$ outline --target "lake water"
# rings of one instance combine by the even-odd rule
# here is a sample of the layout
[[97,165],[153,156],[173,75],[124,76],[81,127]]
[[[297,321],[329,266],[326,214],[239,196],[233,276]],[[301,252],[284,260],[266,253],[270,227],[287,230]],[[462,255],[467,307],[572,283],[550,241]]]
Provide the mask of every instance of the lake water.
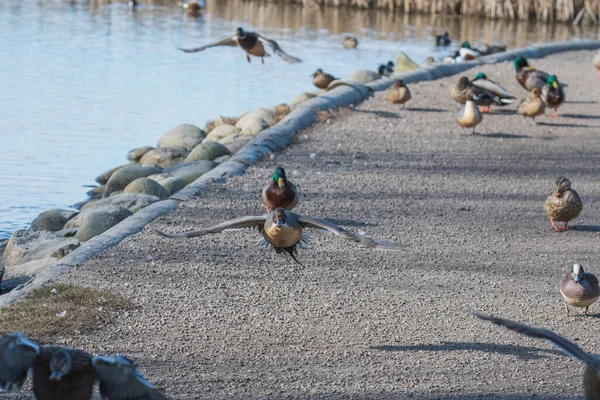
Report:
[[[576,32],[570,25],[539,25],[430,16],[403,16],[397,13],[340,9],[305,8],[236,0],[208,0],[204,14],[197,18],[187,17],[174,1],[142,1],[137,9],[131,10],[123,2],[39,0],[0,0],[0,81],[3,85],[0,100],[0,172],[0,238],[9,236],[13,230],[25,227],[43,210],[65,207],[85,199],[86,186],[101,172],[126,162],[127,151],[135,147],[155,144],[160,136],[177,124],[187,122],[202,126],[217,115],[236,116],[251,109],[287,102],[301,92],[313,90],[310,75],[317,67],[343,78],[358,68],[375,69],[380,63],[394,59],[399,51],[404,51],[420,63],[429,55],[441,57],[450,50],[436,47],[432,38],[438,30],[448,30],[453,38],[479,43],[503,43],[511,47],[546,41],[599,38],[597,26]],[[175,46],[195,46],[234,32],[237,26],[258,31],[275,40],[289,53],[303,59],[304,63],[287,65],[276,57],[268,58],[263,66],[257,58],[249,65],[242,50],[232,48],[214,48],[201,53],[189,54],[178,51]],[[345,33],[358,36],[360,44],[357,50],[344,50],[340,43]]]

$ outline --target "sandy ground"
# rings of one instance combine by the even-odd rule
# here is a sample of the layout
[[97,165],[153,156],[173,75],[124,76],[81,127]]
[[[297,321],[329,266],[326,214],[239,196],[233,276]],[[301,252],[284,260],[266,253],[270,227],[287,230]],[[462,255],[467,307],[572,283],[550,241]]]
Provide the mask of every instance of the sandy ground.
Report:
[[[579,310],[567,317],[558,288],[565,270],[576,261],[600,274],[600,135],[600,84],[591,64],[593,52],[574,52],[531,61],[538,69],[555,72],[567,85],[567,102],[559,110],[560,118],[541,117],[537,127],[515,115],[516,104],[485,116],[476,136],[464,135],[455,122],[456,105],[448,94],[457,77],[411,85],[413,99],[405,111],[387,103],[383,92],[354,109],[338,110],[329,120],[297,135],[295,144],[240,176],[211,190],[65,276],[62,280],[120,292],[140,306],[101,331],[57,340],[98,353],[122,352],[139,362],[140,370],[173,399],[338,399],[573,399],[582,397],[581,376],[584,368],[543,342],[529,339],[466,315],[468,308],[556,330],[591,352],[600,354],[598,314],[584,319]],[[290,179],[303,190],[304,198],[295,211],[330,220],[373,237],[401,242],[409,246],[400,253],[375,252],[316,231],[310,249],[300,250],[301,268],[288,257],[258,248],[258,232],[251,230],[230,231],[204,238],[175,241],[156,236],[154,228],[172,232],[210,225],[235,217],[263,213],[259,193],[278,164],[286,168]],[[570,178],[586,204],[582,213],[567,233],[552,232],[542,204],[560,173]],[[521,99],[527,94],[516,82],[512,62],[480,68]],[[600,305],[593,305],[592,315],[600,311]]]

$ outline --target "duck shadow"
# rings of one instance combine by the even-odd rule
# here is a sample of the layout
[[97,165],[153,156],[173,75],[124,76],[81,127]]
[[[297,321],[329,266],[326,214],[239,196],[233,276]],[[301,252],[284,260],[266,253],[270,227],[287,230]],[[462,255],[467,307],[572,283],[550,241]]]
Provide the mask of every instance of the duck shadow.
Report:
[[487,353],[493,353],[511,355],[515,356],[522,360],[548,359],[548,355],[563,355],[557,350],[515,345],[507,345],[472,342],[442,342],[439,344],[409,345],[392,345],[370,346],[370,349],[383,351],[396,352],[430,351],[434,352],[441,351],[475,351]]
[[558,127],[573,128],[598,128],[595,126],[579,124],[559,123],[558,123],[537,122],[537,125],[540,126]]
[[595,104],[598,102],[593,100],[587,101],[567,101],[569,100],[565,101],[565,104]]
[[589,232],[595,232],[600,233],[600,226],[596,225],[574,225],[568,228],[571,230]]
[[492,133],[488,134],[475,134],[482,137],[508,139],[530,139],[534,137],[532,136],[519,134],[499,133]]
[[435,108],[411,108],[413,107],[405,109],[409,111],[420,112],[432,112],[437,113],[450,112],[447,110]]
[[364,110],[354,109],[355,112],[372,114],[382,118],[400,118],[400,114],[398,113],[391,112],[378,110]]
[[561,117],[580,119],[600,119],[600,115],[595,115],[577,114],[562,114]]
[[0,295],[6,294],[20,285],[25,283],[32,278],[24,276],[23,276],[21,277],[17,277],[15,278],[2,280],[0,283]]

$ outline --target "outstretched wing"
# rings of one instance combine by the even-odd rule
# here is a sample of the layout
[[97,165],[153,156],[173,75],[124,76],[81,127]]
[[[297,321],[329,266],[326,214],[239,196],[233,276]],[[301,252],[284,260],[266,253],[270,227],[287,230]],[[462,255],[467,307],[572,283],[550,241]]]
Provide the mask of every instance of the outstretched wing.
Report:
[[284,62],[289,63],[297,63],[302,62],[300,59],[290,55],[283,51],[279,45],[273,40],[266,38],[261,35],[257,33],[256,34],[259,40],[264,44],[269,45],[272,49],[273,53],[279,56]]
[[497,325],[502,326],[510,330],[532,337],[548,340],[556,347],[568,356],[585,363],[598,365],[599,361],[595,356],[587,353],[578,346],[561,336],[549,330],[532,327],[528,325],[505,319],[472,312],[473,315],[481,319],[489,321]]
[[222,46],[237,46],[237,35],[232,36],[228,36],[221,38],[214,42],[209,44],[198,47],[186,49],[177,47],[178,49],[189,53],[202,51],[208,48]]
[[15,393],[19,392],[27,376],[28,369],[32,368],[39,351],[39,347],[27,339],[21,332],[13,332],[0,338],[0,392],[5,391]]
[[346,240],[357,242],[367,247],[385,251],[397,251],[407,246],[390,242],[381,241],[347,231],[345,229],[327,221],[320,219],[298,215],[298,220],[301,225],[305,227],[312,227],[327,230]]
[[135,364],[127,358],[121,355],[106,357],[92,357],[92,364],[95,368],[95,373],[96,377],[100,383],[100,390],[102,398],[113,400],[146,399],[149,400],[167,400],[168,398],[158,389],[153,386],[136,368]]
[[213,233],[218,233],[226,229],[247,228],[255,226],[262,227],[266,219],[267,214],[260,216],[251,216],[235,219],[210,227],[187,232],[183,232],[171,234],[156,230],[157,233],[163,236],[171,238],[181,238],[198,237]]

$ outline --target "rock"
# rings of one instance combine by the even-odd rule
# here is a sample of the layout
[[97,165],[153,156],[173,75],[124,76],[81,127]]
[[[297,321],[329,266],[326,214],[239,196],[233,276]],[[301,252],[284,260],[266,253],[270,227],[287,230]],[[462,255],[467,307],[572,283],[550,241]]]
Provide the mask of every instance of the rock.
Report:
[[263,119],[259,117],[252,116],[239,121],[237,122],[236,127],[240,128],[241,132],[246,134],[257,135],[263,130],[270,127],[269,123]]
[[199,177],[212,169],[218,164],[213,161],[204,160],[198,161],[180,164],[169,168],[164,171],[170,176],[180,178],[185,181],[186,185],[191,183]]
[[219,142],[223,145],[229,150],[231,154],[234,154],[251,141],[255,139],[255,136],[251,135],[243,134],[237,134],[226,137]]
[[244,124],[246,119],[255,119],[260,118],[267,122],[270,126],[274,125],[277,121],[276,116],[274,112],[268,109],[264,108],[253,110],[242,115],[240,119],[236,124],[237,127],[239,123],[240,124]]
[[86,193],[87,196],[91,199],[96,199],[101,198],[103,194],[105,189],[105,185],[101,185],[93,188],[87,192]]
[[147,152],[138,162],[142,165],[151,165],[156,164],[163,168],[165,168],[174,165],[183,161],[190,151],[186,147],[161,147]]
[[162,186],[157,182],[151,179],[147,178],[138,178],[132,182],[124,189],[124,193],[141,193],[145,194],[159,197],[160,199],[164,199],[170,195],[168,191]]
[[25,277],[30,278],[35,276],[44,270],[56,264],[59,259],[52,257],[45,257],[45,258],[33,260],[16,265],[12,266],[7,266],[5,269],[4,280],[12,279],[18,277]]
[[192,149],[202,142],[205,136],[205,132],[193,125],[189,124],[182,124],[173,128],[161,137],[158,142],[158,147],[184,147],[190,150]]
[[55,232],[53,232],[57,235],[63,237],[74,237],[77,231],[77,228],[65,228]]
[[401,51],[397,57],[396,62],[394,68],[394,74],[398,74],[410,71],[421,67],[416,63],[407,55]]
[[25,263],[33,260],[37,260],[50,257],[54,254],[66,254],[72,249],[77,247],[79,243],[78,240],[71,238],[65,238],[47,231],[19,230],[12,233],[2,257],[2,263],[8,267]]
[[289,102],[289,106],[292,108],[305,101],[315,97],[317,96],[316,94],[309,92],[305,92],[295,97]]
[[187,157],[185,161],[190,162],[204,160],[213,160],[218,157],[230,154],[228,149],[220,143],[212,141],[208,141],[200,144],[193,149]]
[[374,81],[380,78],[378,73],[374,71],[364,69],[360,69],[351,74],[347,79],[348,81],[352,81],[364,84]]
[[227,155],[219,157],[214,160],[217,164],[220,164],[229,160],[231,157],[230,155]]
[[111,169],[103,173],[97,177],[96,177],[95,181],[101,185],[105,185],[113,174],[115,172],[121,168],[124,167],[130,164],[125,164]]
[[120,206],[126,209],[133,214],[145,207],[160,200],[158,197],[144,194],[134,193],[122,193],[99,200],[91,204],[82,207],[82,212],[97,207],[101,207],[109,205]]
[[119,222],[133,214],[126,208],[119,205],[111,204],[97,204],[93,207],[87,208],[75,217],[66,223],[65,228],[69,229],[72,228],[79,228],[88,217],[88,215],[94,212],[102,211],[116,218],[118,223]]
[[217,116],[214,121],[215,125],[215,127],[218,126],[226,124],[235,126],[236,124],[239,120],[239,118],[233,117],[229,117]]
[[203,142],[204,143],[211,141],[217,142],[227,136],[238,133],[242,130],[236,127],[231,125],[224,124],[216,127],[207,135]]
[[136,179],[142,177],[146,177],[150,175],[162,172],[162,168],[158,166],[142,166],[138,164],[129,164],[114,172],[106,184],[106,186],[103,197],[107,197],[112,193],[116,191],[122,190],[130,183]]
[[288,104],[282,103],[273,108],[273,111],[275,115],[276,119],[277,123],[278,122],[291,112],[291,108]]
[[80,243],[70,243],[65,246],[58,249],[51,254],[51,258],[52,257],[56,259],[59,260],[67,255],[72,251],[79,247],[80,247]]
[[174,194],[185,187],[186,183],[183,179],[175,177],[169,177],[167,178],[162,180],[158,182],[163,188],[165,188],[170,195]]
[[151,146],[142,146],[144,147],[139,147],[131,150],[128,152],[127,159],[132,162],[138,163],[141,158],[148,152],[155,149]]
[[64,210],[55,209],[43,212],[33,221],[31,225],[31,229],[36,230],[42,230],[54,232],[62,229],[69,219],[67,216],[72,216],[72,212]]
[[101,209],[95,210],[90,208],[90,212],[86,214],[86,217],[82,220],[75,238],[81,241],[86,241],[96,236],[101,234],[112,227],[119,223],[119,219],[108,212]]

